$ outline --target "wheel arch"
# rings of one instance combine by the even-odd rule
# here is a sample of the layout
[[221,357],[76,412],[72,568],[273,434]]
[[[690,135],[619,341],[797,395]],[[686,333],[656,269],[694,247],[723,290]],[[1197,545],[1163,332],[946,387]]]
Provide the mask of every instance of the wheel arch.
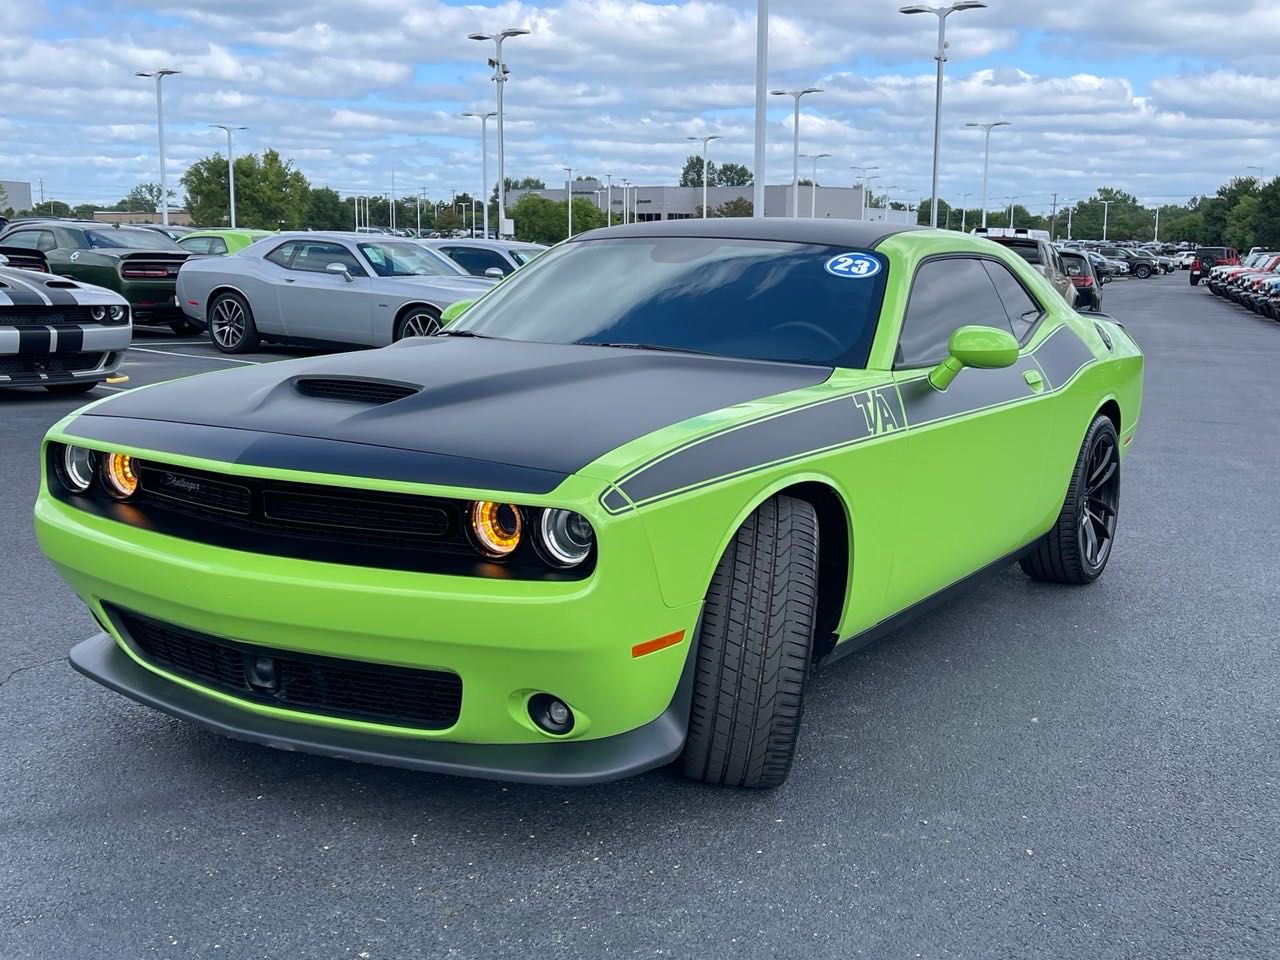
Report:
[[1099,407],[1095,413],[1095,418],[1098,414],[1106,416],[1111,420],[1118,436],[1122,432],[1122,414],[1120,405],[1118,401],[1115,397],[1108,397]]
[[426,308],[434,313],[438,321],[441,317],[443,312],[442,308],[429,300],[422,299],[409,301],[401,305],[394,315],[390,334],[393,342],[401,321],[411,310],[419,308]]

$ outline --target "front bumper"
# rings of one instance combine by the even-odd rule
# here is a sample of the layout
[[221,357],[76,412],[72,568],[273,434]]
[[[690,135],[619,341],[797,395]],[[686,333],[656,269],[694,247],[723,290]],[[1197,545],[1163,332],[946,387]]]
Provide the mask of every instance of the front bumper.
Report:
[[62,329],[3,326],[0,314],[0,386],[37,386],[85,381],[102,381],[117,370],[131,342],[132,332],[130,324],[82,324]]
[[482,745],[414,740],[399,736],[320,727],[305,723],[251,714],[172,683],[135,662],[108,634],[98,633],[74,647],[69,657],[72,666],[85,676],[140,703],[232,738],[279,749],[436,773],[507,781],[562,785],[583,785],[625,778],[671,762],[681,753],[685,738],[691,686],[691,670],[686,669],[670,706],[656,719],[636,729],[604,739],[550,743]]

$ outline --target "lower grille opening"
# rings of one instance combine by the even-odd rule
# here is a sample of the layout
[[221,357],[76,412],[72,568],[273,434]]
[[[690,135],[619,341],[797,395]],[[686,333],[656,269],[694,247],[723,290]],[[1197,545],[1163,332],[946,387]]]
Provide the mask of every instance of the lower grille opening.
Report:
[[23,355],[0,357],[0,373],[12,376],[27,376],[38,380],[41,373],[55,375],[96,370],[103,363],[104,353],[71,352],[57,354]]
[[208,687],[249,701],[318,714],[423,729],[445,729],[455,724],[461,710],[462,678],[448,672],[397,667],[282,651],[212,636],[113,607],[106,608],[136,653],[155,666]]

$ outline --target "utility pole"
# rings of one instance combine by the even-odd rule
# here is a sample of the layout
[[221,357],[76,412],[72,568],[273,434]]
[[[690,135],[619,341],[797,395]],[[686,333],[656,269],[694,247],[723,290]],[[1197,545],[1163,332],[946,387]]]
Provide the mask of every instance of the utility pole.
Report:
[[1056,220],[1056,211],[1058,194],[1054,191],[1053,196],[1051,211],[1050,238],[1052,243],[1054,239],[1054,227]]
[[608,228],[612,226],[612,174],[607,174],[607,199],[606,204],[607,208],[606,212]]
[[1160,207],[1158,202],[1155,209],[1155,225],[1154,238],[1155,242],[1159,243],[1159,231]]
[[769,19],[768,0],[757,0],[756,37],[756,54],[754,143],[753,218],[761,218],[765,215],[767,96],[768,28]]

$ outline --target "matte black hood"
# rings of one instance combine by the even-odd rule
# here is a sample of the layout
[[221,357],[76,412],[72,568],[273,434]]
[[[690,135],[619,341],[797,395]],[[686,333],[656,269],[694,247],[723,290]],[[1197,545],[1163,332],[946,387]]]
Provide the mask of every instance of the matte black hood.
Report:
[[[287,468],[281,450],[304,448],[286,437],[316,440],[344,444],[341,463],[330,463],[325,472],[388,476],[387,470],[372,471],[358,462],[363,457],[385,463],[389,449],[419,454],[409,476],[399,469],[395,479],[543,492],[617,446],[671,424],[724,407],[824,382],[832,368],[611,348],[450,337],[408,339],[387,348],[261,365],[177,381],[119,396],[88,411],[69,426],[69,432],[196,456],[228,459],[227,431],[257,438],[235,460]],[[324,399],[300,392],[297,381],[313,377],[370,379],[421,388],[407,396],[382,403]],[[313,463],[294,463],[293,469],[321,469]],[[210,450],[202,454],[196,450],[207,438]],[[499,464],[515,470],[493,470]]]

